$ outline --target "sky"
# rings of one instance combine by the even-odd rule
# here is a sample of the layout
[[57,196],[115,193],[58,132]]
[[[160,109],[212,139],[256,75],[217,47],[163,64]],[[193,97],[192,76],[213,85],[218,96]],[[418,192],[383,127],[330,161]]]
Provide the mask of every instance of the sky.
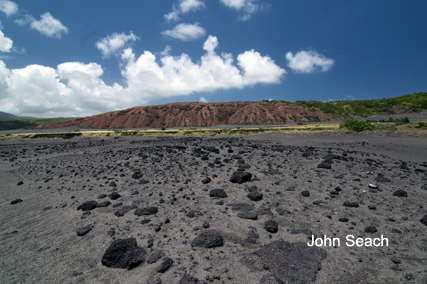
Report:
[[328,0],[125,0],[78,0],[68,1],[46,0],[0,0],[0,111],[22,116],[45,117],[81,117],[138,106],[155,105],[176,102],[210,102],[280,100],[294,102],[298,100],[332,101],[386,98],[427,91],[427,0],[402,1],[398,0],[356,1]]

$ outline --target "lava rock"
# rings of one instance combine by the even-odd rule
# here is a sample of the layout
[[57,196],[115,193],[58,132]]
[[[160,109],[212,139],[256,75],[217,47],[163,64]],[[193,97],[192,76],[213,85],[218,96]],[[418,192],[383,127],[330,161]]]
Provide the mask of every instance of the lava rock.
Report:
[[202,180],[203,185],[204,184],[210,183],[211,181],[212,180],[208,177]]
[[307,191],[302,191],[301,194],[303,197],[309,197],[310,195],[309,191],[305,190]]
[[420,221],[423,225],[427,226],[427,215],[426,215],[421,219],[420,220]]
[[85,226],[76,230],[77,235],[80,236],[84,236],[88,233],[93,229],[93,227],[90,223],[90,225]]
[[23,202],[23,200],[19,198],[17,199],[16,199],[10,202],[12,203],[9,204],[13,205],[18,203]]
[[167,257],[166,257],[161,264],[157,269],[156,271],[160,273],[164,273],[165,272],[172,266],[174,262],[171,258]]
[[144,262],[145,258],[146,252],[143,248],[137,246],[137,242],[135,238],[129,238],[123,239],[114,240],[110,246],[107,249],[103,256],[101,261],[102,265],[113,268],[125,268],[129,270],[133,269],[139,265]]
[[343,203],[343,206],[347,207],[358,208],[359,206],[360,205],[356,202],[352,202],[346,201]]
[[264,230],[265,228],[268,232],[273,233],[277,233],[278,229],[278,223],[276,221],[272,220],[269,220],[264,223]]
[[242,212],[237,214],[237,218],[238,217],[242,219],[246,219],[257,220],[258,218],[258,214],[256,212],[250,211],[246,211],[248,212]]
[[138,179],[142,178],[143,175],[142,172],[134,172],[132,176],[130,176],[134,179]]
[[317,168],[330,169],[331,169],[331,164],[330,162],[325,160],[326,161],[322,161],[319,165],[318,163]]
[[151,264],[156,262],[164,256],[164,255],[163,251],[159,250],[155,250],[157,251],[152,252],[150,256],[147,260],[147,264]]
[[230,177],[230,182],[234,183],[238,183],[240,184],[249,181],[251,181],[252,175],[251,173],[247,172],[236,171],[234,172],[233,173],[231,179]]
[[402,190],[398,190],[394,192],[393,195],[393,196],[402,197],[408,197],[408,195],[406,191]]
[[228,197],[228,196],[224,190],[222,189],[216,188],[218,189],[214,189],[210,191],[210,197],[224,198]]
[[114,192],[110,194],[109,197],[111,200],[115,200],[121,197],[121,195],[116,192]]
[[118,217],[122,217],[131,210],[136,208],[136,205],[132,205],[130,206],[124,206],[114,212],[114,215]]
[[87,201],[85,202],[79,206],[78,206],[77,210],[88,211],[92,210],[96,208],[98,203],[97,201]]
[[224,243],[223,238],[221,234],[215,231],[207,231],[200,234],[191,242],[191,246],[193,247],[197,247],[212,248],[222,246]]
[[384,177],[384,175],[380,173],[378,173],[376,180],[376,181],[381,182],[390,182],[392,181],[388,178]]
[[254,201],[258,201],[262,200],[263,194],[262,194],[258,192],[250,192],[247,196],[250,200]]
[[100,203],[99,203],[95,206],[98,208],[103,207],[107,207],[112,204],[111,203],[111,202],[107,200],[105,201],[104,201]]
[[140,208],[136,210],[135,210],[134,214],[137,216],[150,215],[156,214],[158,211],[158,207],[149,207],[145,208]]
[[373,233],[377,232],[377,228],[376,227],[371,225],[372,226],[369,226],[365,227],[365,232],[369,233]]

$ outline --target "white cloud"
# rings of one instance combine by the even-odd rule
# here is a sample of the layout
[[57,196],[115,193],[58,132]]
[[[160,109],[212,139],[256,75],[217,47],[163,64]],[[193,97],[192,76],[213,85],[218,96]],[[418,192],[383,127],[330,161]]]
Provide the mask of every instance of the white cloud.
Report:
[[68,33],[68,28],[63,25],[59,20],[54,18],[48,11],[40,16],[41,18],[39,21],[35,20],[31,22],[30,27],[49,37],[55,37],[59,39],[62,35],[64,33]]
[[202,1],[198,0],[181,0],[179,6],[182,13],[187,13],[193,11],[197,11],[197,10],[205,7],[205,5]]
[[0,52],[10,52],[12,48],[13,44],[13,42],[10,38],[6,37],[5,36],[1,30],[0,31]]
[[0,0],[0,11],[4,12],[8,16],[15,14],[18,10],[18,5],[15,3],[11,1],[7,0]]
[[204,97],[200,97],[199,101],[200,99],[200,102],[207,103],[208,103],[208,100]]
[[124,33],[114,33],[111,35],[103,38],[99,41],[96,44],[96,46],[100,51],[103,55],[103,57],[107,58],[111,55],[117,52],[123,48],[124,48],[128,41],[135,41],[139,39],[137,36],[135,36],[131,31],[129,35],[127,35]]
[[179,20],[180,19],[179,16],[179,11],[175,10],[171,11],[170,13],[166,14],[163,16],[165,20],[169,23],[171,22],[175,22]]
[[313,50],[306,51],[302,51],[296,52],[295,57],[291,51],[286,54],[286,58],[288,62],[288,67],[290,67],[293,72],[300,73],[312,73],[316,71],[326,72],[332,67],[334,63],[334,59],[326,58],[324,55],[320,54]]
[[138,57],[133,52],[131,48],[124,49],[121,58],[121,73],[127,86],[122,86],[116,83],[110,86],[102,80],[103,70],[99,64],[95,63],[66,62],[54,68],[38,65],[30,65],[20,69],[8,69],[0,59],[0,111],[22,115],[51,117],[58,116],[85,116],[113,110],[148,104],[152,100],[177,96],[187,95],[198,92],[213,92],[220,89],[241,88],[262,83],[279,83],[281,77],[285,74],[285,70],[276,65],[272,59],[267,56],[262,56],[254,50],[247,51],[237,56],[237,61],[234,65],[232,54],[224,53],[218,55],[215,51],[218,45],[217,37],[210,36],[202,47],[207,51],[195,64],[186,53],[175,57],[170,55],[170,48],[166,48],[157,61],[153,53],[146,51]]
[[190,24],[186,24],[182,23],[175,26],[172,30],[167,30],[160,33],[164,36],[180,39],[186,41],[193,40],[201,37],[205,35],[206,33],[204,29],[199,25],[199,23]]
[[203,1],[199,0],[180,0],[180,2],[177,9],[175,5],[174,4],[172,11],[167,14],[163,16],[167,23],[179,21],[180,19],[179,15],[182,13],[184,14],[189,12],[193,12],[206,7]]
[[252,3],[256,1],[257,0],[220,0],[221,3],[228,7],[239,11],[243,14],[237,18],[242,21],[246,21],[250,19],[252,15],[260,10],[260,5]]

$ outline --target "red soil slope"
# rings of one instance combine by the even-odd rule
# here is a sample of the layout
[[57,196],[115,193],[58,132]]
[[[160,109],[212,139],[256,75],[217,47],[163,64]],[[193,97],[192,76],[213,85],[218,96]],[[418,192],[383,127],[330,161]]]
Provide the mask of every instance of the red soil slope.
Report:
[[138,107],[91,116],[67,121],[40,125],[31,129],[52,129],[76,126],[82,128],[102,129],[125,128],[138,128],[147,127],[154,128],[163,127],[202,126],[214,126],[224,124],[229,125],[284,124],[284,119],[287,122],[317,122],[337,120],[337,118],[322,112],[310,112],[303,107],[289,104],[274,104],[263,102],[234,102],[212,103],[184,102],[186,103],[173,103],[169,104]]

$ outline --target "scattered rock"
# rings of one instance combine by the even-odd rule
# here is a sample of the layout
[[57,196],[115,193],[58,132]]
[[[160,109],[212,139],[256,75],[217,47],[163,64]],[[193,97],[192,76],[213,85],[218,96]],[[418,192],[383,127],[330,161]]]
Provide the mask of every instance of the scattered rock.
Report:
[[92,210],[96,208],[98,203],[97,201],[87,201],[85,202],[79,206],[78,206],[77,210],[88,211]]
[[265,228],[268,232],[273,233],[277,233],[278,229],[278,223],[276,221],[272,220],[269,220],[264,223],[264,230]]
[[12,200],[10,204],[13,205],[18,203],[23,202],[23,200],[19,198],[18,199]]
[[246,255],[243,259],[243,263],[244,263],[256,271],[263,271],[268,270],[274,277],[277,282],[275,283],[315,283],[317,273],[321,268],[321,261],[328,255],[324,249],[317,247],[310,247],[305,243],[291,243],[284,241],[275,241],[250,254]]
[[365,227],[365,232],[369,233],[373,233],[377,232],[377,228],[374,226],[373,225]]
[[155,250],[157,251],[152,252],[147,260],[147,264],[151,264],[156,262],[163,257],[164,257],[164,255],[163,251],[159,250]]
[[150,215],[156,214],[158,211],[158,207],[149,207],[145,208],[140,208],[136,210],[135,210],[134,214],[137,216]]
[[201,181],[203,182],[201,183],[206,184],[211,182],[211,179],[208,177],[207,177]]
[[352,202],[346,201],[343,203],[343,206],[347,207],[358,208],[359,206],[360,205],[356,202]]
[[398,190],[394,192],[393,195],[393,196],[402,197],[408,197],[408,195],[406,191],[402,190]]
[[301,194],[303,197],[309,197],[310,195],[309,191],[305,190],[306,191],[302,191]]
[[100,203],[97,204],[96,207],[99,208],[103,207],[107,207],[112,204],[111,203],[111,202],[107,200],[105,201],[104,201]]
[[420,220],[420,221],[423,225],[427,226],[427,215],[426,215],[421,219]]
[[250,192],[247,196],[250,200],[254,201],[258,201],[262,200],[263,196],[263,194],[258,192]]
[[160,273],[164,273],[165,272],[172,266],[174,262],[171,258],[167,257],[166,257],[161,264],[157,269],[156,271]]
[[233,173],[231,179],[230,177],[230,182],[234,183],[238,183],[240,184],[246,182],[251,181],[252,175],[251,173],[247,172],[236,171],[234,172]]
[[121,197],[121,195],[116,192],[114,192],[110,194],[109,197],[111,200],[115,200]]
[[256,212],[250,211],[246,211],[248,212],[242,212],[237,214],[238,217],[242,219],[246,219],[257,220],[258,218],[258,214]]
[[215,247],[222,246],[224,243],[223,238],[221,234],[215,231],[207,231],[200,234],[191,242],[191,246],[194,247],[214,248]]
[[93,226],[91,224],[80,228],[76,230],[77,235],[80,236],[84,236],[92,230]]
[[114,240],[105,252],[103,256],[101,261],[102,265],[112,268],[125,268],[129,270],[133,269],[139,265],[144,262],[145,258],[146,252],[143,248],[138,247],[137,242],[135,238],[128,238],[126,239],[122,239]]
[[228,197],[228,196],[224,190],[222,189],[216,188],[218,189],[214,189],[210,191],[210,197],[224,198]]

